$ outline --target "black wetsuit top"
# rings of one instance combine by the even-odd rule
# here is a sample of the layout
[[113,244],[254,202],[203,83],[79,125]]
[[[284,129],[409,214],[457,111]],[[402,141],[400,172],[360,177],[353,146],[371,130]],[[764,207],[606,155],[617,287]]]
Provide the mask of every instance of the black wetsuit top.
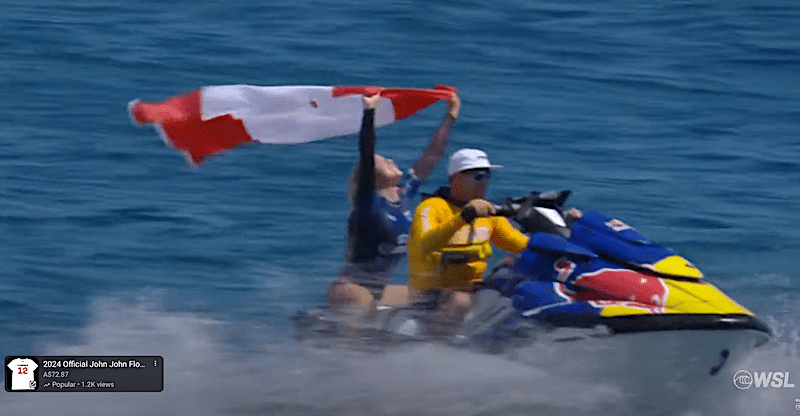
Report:
[[405,175],[399,184],[400,190],[398,203],[393,203],[378,194],[375,188],[374,155],[376,137],[374,127],[374,110],[365,110],[359,140],[359,152],[360,156],[357,174],[353,209],[349,215],[346,257],[348,263],[342,275],[354,283],[360,284],[371,289],[380,290],[388,283],[392,273],[406,252],[405,247],[412,221],[415,201],[421,182],[411,170]]

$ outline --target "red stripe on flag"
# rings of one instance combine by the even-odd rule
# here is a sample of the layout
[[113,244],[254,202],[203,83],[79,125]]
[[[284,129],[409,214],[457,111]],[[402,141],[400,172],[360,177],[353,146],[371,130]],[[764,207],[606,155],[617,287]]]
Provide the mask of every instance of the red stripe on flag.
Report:
[[437,86],[437,89],[385,89],[381,92],[381,96],[391,100],[395,114],[395,120],[401,120],[431,105],[441,99],[449,99],[454,90],[452,87]]
[[165,135],[164,140],[173,147],[184,152],[195,166],[200,164],[212,154],[227,150],[242,143],[254,141],[248,134],[241,121],[227,114],[205,121],[201,120],[201,92],[197,91],[192,93],[171,98],[163,102],[155,103],[133,102],[130,107],[130,111],[133,118],[140,123],[160,125]]

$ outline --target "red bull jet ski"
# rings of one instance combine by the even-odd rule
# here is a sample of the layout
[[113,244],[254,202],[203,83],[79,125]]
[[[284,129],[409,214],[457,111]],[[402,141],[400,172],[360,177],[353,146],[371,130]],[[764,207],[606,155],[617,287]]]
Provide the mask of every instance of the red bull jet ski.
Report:
[[544,195],[536,194],[507,203],[498,210],[521,224],[524,230],[546,230],[532,233],[528,247],[512,264],[497,269],[485,279],[483,289],[494,290],[509,298],[520,316],[554,326],[587,327],[602,325],[614,333],[647,332],[669,330],[751,330],[769,336],[770,329],[752,313],[705,280],[702,272],[690,262],[675,252],[652,242],[624,222],[598,212],[588,211],[568,227],[561,218],[561,207],[569,192],[563,191]]
[[[588,211],[569,225],[565,220],[563,207],[570,191],[553,191],[504,201],[496,206],[499,215],[506,216],[531,236],[526,250],[490,272],[475,294],[472,309],[461,324],[453,329],[447,339],[452,343],[500,347],[535,336],[561,342],[635,335],[646,335],[637,337],[636,349],[646,345],[663,347],[676,362],[684,362],[690,357],[704,368],[705,373],[713,376],[735,355],[766,343],[771,337],[771,329],[751,312],[708,282],[698,268],[674,251],[650,241],[626,223],[598,212]],[[418,339],[431,335],[435,304],[435,300],[402,307],[380,307],[373,320],[367,327],[385,335]],[[298,328],[310,328],[324,321],[330,331],[337,321],[329,313],[318,311],[297,314]],[[653,351],[641,351],[646,355]]]

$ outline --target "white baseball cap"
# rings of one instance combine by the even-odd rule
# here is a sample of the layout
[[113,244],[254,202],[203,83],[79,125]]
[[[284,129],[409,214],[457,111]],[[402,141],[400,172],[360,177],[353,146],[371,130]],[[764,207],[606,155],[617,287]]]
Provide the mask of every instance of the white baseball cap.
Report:
[[458,172],[471,169],[485,168],[492,169],[501,168],[504,166],[490,164],[486,153],[480,150],[464,148],[459,150],[452,155],[449,162],[448,171],[448,175],[451,176]]

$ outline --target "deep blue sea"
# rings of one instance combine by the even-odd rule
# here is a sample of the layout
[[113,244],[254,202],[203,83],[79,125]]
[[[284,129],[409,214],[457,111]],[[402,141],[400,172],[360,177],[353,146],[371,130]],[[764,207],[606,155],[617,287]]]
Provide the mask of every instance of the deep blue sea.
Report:
[[[505,167],[494,176],[489,197],[517,196],[533,190],[571,189],[573,206],[606,212],[636,227],[643,234],[684,254],[704,271],[708,280],[768,322],[776,332],[776,342],[753,352],[743,369],[785,372],[800,386],[800,5],[788,0],[676,1],[669,2],[516,0],[283,2],[213,1],[3,0],[0,11],[0,355],[161,355],[166,362],[163,393],[0,393],[3,415],[495,415],[654,414],[691,416],[800,414],[800,388],[740,391],[721,376],[697,402],[633,403],[615,381],[568,377],[540,366],[535,352],[526,360],[424,344],[378,352],[306,345],[294,340],[290,317],[297,311],[324,304],[327,287],[343,261],[347,201],[346,180],[357,157],[356,136],[286,147],[251,144],[216,157],[194,170],[151,129],[132,126],[125,107],[132,98],[157,101],[209,85],[374,85],[425,88],[444,83],[458,87],[463,105],[447,151],[478,146]],[[446,112],[439,102],[418,115],[378,130],[378,151],[409,168]],[[443,161],[422,189],[430,192],[447,180]],[[563,357],[564,374],[581,373],[568,357]]]

